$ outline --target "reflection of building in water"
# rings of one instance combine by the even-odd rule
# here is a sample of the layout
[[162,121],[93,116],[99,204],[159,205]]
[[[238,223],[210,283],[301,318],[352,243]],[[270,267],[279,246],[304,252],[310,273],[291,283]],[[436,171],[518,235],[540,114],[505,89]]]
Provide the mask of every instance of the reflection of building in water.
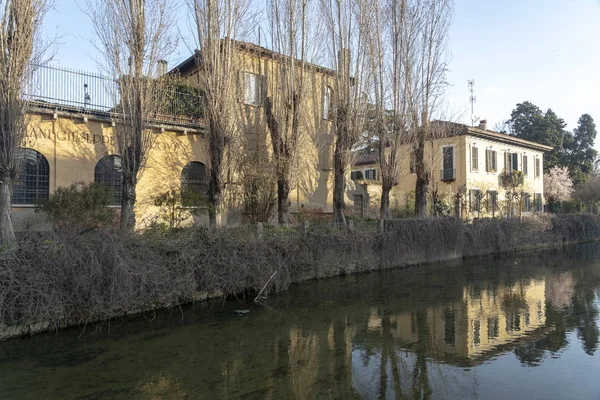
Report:
[[[510,344],[544,326],[546,321],[545,310],[545,280],[520,280],[512,285],[500,285],[479,290],[469,286],[465,287],[461,298],[449,303],[428,308],[422,316],[427,318],[428,338],[427,348],[435,354],[428,354],[433,357],[445,355],[472,358],[476,358],[490,352],[499,346]],[[392,334],[396,338],[411,344],[417,343],[419,339],[417,313],[403,313],[390,317]],[[381,317],[373,312],[368,323],[368,330],[377,331],[381,329]]]

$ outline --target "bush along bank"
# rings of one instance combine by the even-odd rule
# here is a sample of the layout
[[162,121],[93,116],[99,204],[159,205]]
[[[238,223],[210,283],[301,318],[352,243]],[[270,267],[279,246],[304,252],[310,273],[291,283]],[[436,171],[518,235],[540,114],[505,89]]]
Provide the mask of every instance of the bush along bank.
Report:
[[6,338],[81,324],[104,321],[113,318],[168,307],[212,297],[222,297],[235,294],[285,290],[292,283],[311,279],[468,257],[515,251],[543,246],[600,239],[600,217],[588,215],[538,215],[524,220],[510,219],[481,220],[468,225],[454,218],[387,220],[382,232],[346,231],[327,229],[298,230],[289,228],[281,228],[258,235],[250,228],[212,230],[200,227],[184,229],[165,234],[154,232],[125,236],[112,232],[92,231],[77,235],[53,233],[43,238],[35,235],[26,236],[15,246],[0,252],[0,338]]

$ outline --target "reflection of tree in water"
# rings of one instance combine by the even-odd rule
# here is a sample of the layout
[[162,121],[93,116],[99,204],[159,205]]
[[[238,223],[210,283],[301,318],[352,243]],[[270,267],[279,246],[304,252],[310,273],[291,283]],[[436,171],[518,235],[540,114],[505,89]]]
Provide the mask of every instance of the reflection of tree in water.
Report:
[[429,342],[429,327],[427,321],[427,315],[425,310],[419,310],[417,313],[417,326],[418,340],[416,350],[416,361],[413,373],[413,398],[418,399],[430,399],[432,392],[427,371],[427,360],[426,358],[427,346]]
[[599,331],[596,319],[598,316],[598,309],[594,302],[595,300],[595,296],[593,292],[588,292],[581,295],[574,296],[572,301],[573,315],[577,329],[579,339],[581,340],[584,351],[589,355],[593,355],[598,348],[599,338]]

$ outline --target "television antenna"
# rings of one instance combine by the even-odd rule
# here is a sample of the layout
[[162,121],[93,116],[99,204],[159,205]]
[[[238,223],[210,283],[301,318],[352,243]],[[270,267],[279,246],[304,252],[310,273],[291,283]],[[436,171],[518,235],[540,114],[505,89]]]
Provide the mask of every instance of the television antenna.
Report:
[[469,102],[470,100],[471,108],[471,118],[472,126],[474,126],[474,123],[479,119],[474,113],[474,104],[476,101],[476,97],[474,94],[474,81],[475,80],[472,79],[468,80],[468,85],[470,93]]

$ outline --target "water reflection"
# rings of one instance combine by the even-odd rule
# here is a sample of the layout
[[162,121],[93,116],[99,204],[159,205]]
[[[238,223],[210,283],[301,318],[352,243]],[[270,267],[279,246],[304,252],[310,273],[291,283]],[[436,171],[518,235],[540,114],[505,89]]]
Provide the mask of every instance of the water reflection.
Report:
[[302,399],[331,398],[350,399],[369,398],[498,398],[517,397],[540,398],[597,398],[600,393],[599,343],[600,245],[588,245],[496,259],[489,259],[349,277],[301,285],[270,299],[271,310],[252,306],[250,314],[239,317],[232,311],[241,305],[233,302],[211,309],[186,311],[181,315],[164,314],[150,321],[144,319],[111,325],[110,331],[92,334],[73,331],[0,344],[0,398],[118,398],[161,399],[199,398]]

